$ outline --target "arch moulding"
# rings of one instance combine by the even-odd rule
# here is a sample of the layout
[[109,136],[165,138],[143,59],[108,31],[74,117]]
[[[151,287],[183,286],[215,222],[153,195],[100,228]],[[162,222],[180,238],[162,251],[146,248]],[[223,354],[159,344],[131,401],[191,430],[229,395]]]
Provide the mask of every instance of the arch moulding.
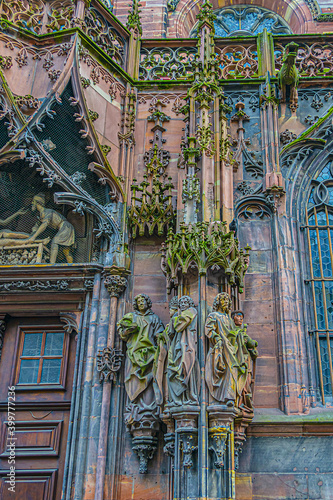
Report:
[[[250,7],[256,6],[265,8],[280,15],[290,27],[293,33],[302,34],[310,31],[315,32],[316,30],[310,10],[304,0],[252,0],[250,4],[244,0],[211,0],[214,10],[220,9],[224,7],[234,7],[238,5],[246,5]],[[196,17],[199,11],[202,0],[180,0],[174,12],[168,12],[168,26],[167,37],[188,38],[191,30],[197,21]]]

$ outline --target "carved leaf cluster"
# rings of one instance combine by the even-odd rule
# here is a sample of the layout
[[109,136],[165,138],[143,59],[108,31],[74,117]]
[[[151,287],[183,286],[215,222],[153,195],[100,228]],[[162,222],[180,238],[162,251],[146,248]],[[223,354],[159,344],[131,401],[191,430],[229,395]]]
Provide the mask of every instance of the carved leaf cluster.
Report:
[[170,292],[172,285],[176,285],[179,272],[186,274],[193,267],[197,268],[200,275],[204,275],[209,268],[219,269],[222,268],[227,276],[230,284],[233,285],[237,284],[241,291],[244,285],[244,275],[248,266],[248,256],[249,246],[244,250],[239,248],[238,241],[234,236],[234,232],[228,232],[225,222],[216,221],[211,223],[205,222],[198,222],[197,224],[189,225],[182,224],[179,232],[175,233],[171,230],[169,230],[166,243],[162,245],[162,268],[167,277],[168,283],[168,291]]

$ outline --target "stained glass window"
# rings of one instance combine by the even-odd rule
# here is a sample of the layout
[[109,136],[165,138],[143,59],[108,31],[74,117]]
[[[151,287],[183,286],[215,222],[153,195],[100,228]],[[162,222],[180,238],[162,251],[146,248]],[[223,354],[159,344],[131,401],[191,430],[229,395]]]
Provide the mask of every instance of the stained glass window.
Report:
[[332,250],[333,238],[333,162],[328,162],[312,182],[308,203],[307,221],[306,226],[310,257],[310,279],[313,302],[314,322],[313,329],[318,359],[319,382],[323,404],[327,398],[333,396],[333,367],[332,360],[333,338],[333,254]]
[[[214,22],[216,38],[221,38],[237,36],[253,36],[262,32],[266,28],[268,32],[275,34],[290,34],[291,31],[287,23],[276,13],[260,7],[242,5],[233,7],[225,7],[216,11],[215,10],[216,18]],[[191,32],[191,37],[195,37],[197,32],[196,25]]]
[[22,339],[20,357],[19,355],[18,385],[60,384],[62,364],[64,355],[65,339],[64,332],[52,331],[22,331]]

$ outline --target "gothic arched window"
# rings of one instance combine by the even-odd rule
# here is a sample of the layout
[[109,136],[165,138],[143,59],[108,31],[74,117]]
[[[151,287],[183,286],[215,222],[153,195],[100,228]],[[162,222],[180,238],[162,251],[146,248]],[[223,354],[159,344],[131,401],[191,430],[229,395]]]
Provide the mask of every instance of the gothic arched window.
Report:
[[[262,32],[266,28],[268,32],[275,34],[290,34],[291,30],[283,18],[274,12],[260,7],[241,5],[239,6],[222,8],[214,12],[217,16],[214,22],[215,30],[215,38],[221,38],[238,36],[252,36]],[[192,31],[190,36],[195,37],[197,32],[196,25]]]
[[315,341],[318,358],[319,378],[322,399],[325,403],[325,397],[332,397],[333,385],[333,367],[332,363],[333,345],[333,162],[329,161],[313,182],[308,202],[307,219],[306,224],[310,258],[310,278],[313,303],[313,314],[314,322],[312,332],[315,336]]

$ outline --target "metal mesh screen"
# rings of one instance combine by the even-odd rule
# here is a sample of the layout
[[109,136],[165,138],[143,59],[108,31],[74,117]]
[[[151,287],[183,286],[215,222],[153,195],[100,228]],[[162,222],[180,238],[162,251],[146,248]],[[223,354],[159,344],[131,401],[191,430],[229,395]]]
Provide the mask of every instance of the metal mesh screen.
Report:
[[[93,155],[89,155],[86,148],[89,144],[87,140],[81,137],[80,132],[83,125],[75,121],[74,115],[77,111],[76,107],[70,105],[70,98],[74,96],[70,82],[61,96],[62,103],[54,105],[53,109],[56,113],[53,118],[46,117],[43,121],[45,128],[41,131],[36,133],[37,138],[65,171],[71,176],[77,176],[82,187],[97,200],[100,204],[104,205],[110,202],[109,195],[109,190],[107,186],[103,186],[97,182],[98,180],[95,174],[88,170],[88,165],[95,159]],[[83,175],[76,175],[78,173]]]
[[56,184],[53,189],[48,189],[40,176],[35,170],[31,169],[25,161],[21,160],[14,163],[10,163],[1,167],[0,174],[0,265],[9,265],[88,262],[92,236],[92,219],[88,216],[81,216],[73,212],[72,208],[61,205],[55,205],[53,196],[57,189]]

